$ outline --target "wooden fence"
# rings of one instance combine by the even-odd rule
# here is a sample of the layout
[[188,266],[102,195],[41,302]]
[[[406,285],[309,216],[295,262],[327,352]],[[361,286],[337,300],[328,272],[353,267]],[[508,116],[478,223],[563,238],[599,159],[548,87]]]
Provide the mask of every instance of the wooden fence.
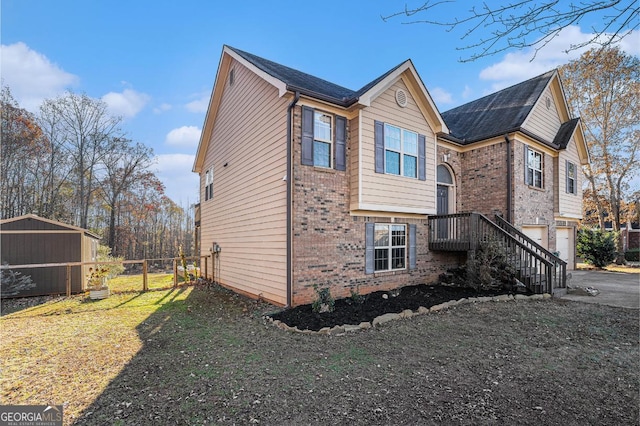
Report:
[[[174,287],[178,286],[179,276],[178,271],[182,260],[179,256],[174,258],[164,258],[136,260],[89,262],[72,262],[54,263],[34,264],[0,265],[0,270],[10,270],[31,268],[66,267],[66,296],[72,295],[71,274],[71,267],[78,266],[117,265],[124,265],[141,264],[143,280],[142,285],[142,291],[149,291],[148,276],[149,263],[168,262],[172,262],[173,282]],[[211,256],[191,256],[184,259],[190,261],[200,260],[200,266],[201,276],[207,278],[209,275],[209,264],[211,261]],[[86,289],[83,283],[82,288]]]

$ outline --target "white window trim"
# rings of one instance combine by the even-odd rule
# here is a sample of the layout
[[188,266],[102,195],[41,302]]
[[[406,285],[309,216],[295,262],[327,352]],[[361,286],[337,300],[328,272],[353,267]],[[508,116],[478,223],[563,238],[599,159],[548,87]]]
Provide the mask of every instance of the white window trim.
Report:
[[213,199],[213,167],[209,168],[211,169],[206,170],[205,177],[205,201],[207,201]]
[[[313,124],[314,130],[313,134],[314,138],[314,145],[311,147],[314,151],[314,167],[328,168],[329,169],[333,168],[333,147],[334,122],[334,118],[332,114],[318,110],[313,110],[314,116]],[[315,143],[316,141],[329,144],[329,166],[323,166],[316,164],[315,151]],[[329,127],[330,125],[329,140],[318,137],[315,126],[316,118],[317,115],[326,116],[330,119]]]
[[[573,191],[570,192],[566,187],[566,192],[573,195],[577,195],[577,166],[574,162],[567,161],[566,168],[567,166],[567,180],[569,180],[573,181]],[[570,170],[570,166],[573,166],[574,175],[575,176],[571,177]]]
[[[374,229],[374,236],[375,234],[375,229],[383,226],[387,228],[388,234],[388,240],[389,242],[387,246],[377,246],[374,239],[374,272],[377,273],[383,272],[407,270],[408,266],[408,250],[409,250],[407,224],[385,223],[376,223]],[[381,249],[387,249],[387,253],[388,265],[387,269],[376,269],[376,252]],[[404,267],[400,268],[393,268],[393,249],[397,248],[404,248],[404,262],[403,260]],[[393,245],[392,226],[401,226],[404,230],[404,245]]]
[[[419,137],[418,133],[395,125],[389,124],[385,122],[384,124],[384,168],[385,174],[413,179],[418,179],[419,171]],[[395,152],[400,154],[400,174],[391,173],[387,171],[387,151]],[[389,134],[387,130],[388,127],[392,127],[400,130],[400,151],[387,147],[387,135]],[[404,132],[415,134],[416,138],[416,154],[408,153],[404,152],[405,145],[404,140]],[[407,176],[404,174],[404,170],[405,160],[404,162],[405,155],[413,157],[416,159],[416,165],[415,176]]]
[[[529,152],[540,157],[540,169],[536,168],[531,164],[529,160],[529,155],[527,158],[527,175],[529,174],[529,170],[533,171],[530,182],[528,182],[528,185],[535,188],[544,189],[544,155],[540,152],[529,148]],[[535,185],[535,172],[540,172],[540,186]]]

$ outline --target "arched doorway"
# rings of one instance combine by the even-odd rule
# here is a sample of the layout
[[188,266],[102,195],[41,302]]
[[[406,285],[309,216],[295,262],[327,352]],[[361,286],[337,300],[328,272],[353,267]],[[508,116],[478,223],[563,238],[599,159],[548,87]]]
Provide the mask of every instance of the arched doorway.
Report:
[[[454,212],[455,201],[454,192],[454,184],[453,179],[448,167],[442,164],[437,166],[437,215],[446,215]],[[451,231],[449,228],[450,224],[446,218],[437,219],[437,238],[443,240],[448,239]]]
[[454,187],[454,182],[450,171],[448,167],[442,164],[437,166],[437,215],[454,213],[455,208]]

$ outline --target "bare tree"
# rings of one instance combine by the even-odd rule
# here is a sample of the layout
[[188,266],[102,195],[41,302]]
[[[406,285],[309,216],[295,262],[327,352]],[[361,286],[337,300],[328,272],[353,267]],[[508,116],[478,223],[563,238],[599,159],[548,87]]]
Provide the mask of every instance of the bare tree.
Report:
[[1,128],[0,161],[0,203],[2,210],[1,214],[2,218],[8,218],[36,211],[38,193],[34,184],[38,176],[37,160],[48,147],[48,142],[32,114],[20,108],[12,96],[8,87],[3,87],[0,100]]
[[100,193],[109,211],[109,228],[107,244],[113,251],[114,255],[120,255],[119,250],[115,247],[116,237],[116,218],[120,205],[120,200],[135,183],[145,178],[145,174],[151,163],[152,149],[139,143],[133,144],[129,139],[115,139],[111,145],[111,149],[104,157],[103,161],[105,174],[100,186]]
[[[588,46],[596,45],[602,48],[613,45],[640,27],[640,3],[636,0],[585,0],[578,2],[571,2],[555,0],[522,0],[514,2],[503,2],[494,7],[483,2],[481,7],[473,6],[465,13],[460,10],[462,2],[451,0],[428,1],[413,9],[405,5],[405,9],[381,18],[385,21],[398,17],[411,18],[404,24],[414,24],[421,23],[444,27],[449,32],[456,30],[462,30],[461,39],[469,44],[456,49],[472,52],[468,57],[459,59],[463,62],[467,62],[512,49],[534,48],[534,57],[537,52],[552,41],[566,27],[579,24],[586,16],[602,13],[597,25],[591,28],[593,34],[588,40],[570,46],[566,51],[572,51]],[[452,19],[443,21],[431,16],[438,9]],[[485,31],[489,34],[474,39],[475,35]],[[465,8],[469,3],[464,1]]]
[[602,227],[605,212],[610,212],[613,229],[619,231],[623,216],[623,201],[629,194],[631,179],[638,174],[640,158],[640,106],[637,101],[640,90],[640,61],[637,57],[626,55],[616,48],[611,48],[601,52],[591,50],[583,54],[579,59],[570,62],[560,69],[566,95],[574,116],[580,116],[591,158],[590,164],[585,167],[584,172],[590,186],[591,202],[597,209]]
[[99,100],[91,98],[85,94],[78,95],[72,92],[67,92],[61,97],[46,101],[40,109],[46,114],[57,124],[60,139],[66,152],[73,165],[73,176],[75,189],[74,200],[75,214],[77,218],[77,223],[80,227],[88,228],[88,214],[91,203],[96,190],[98,167],[111,148],[110,144],[122,135],[118,127],[121,121],[120,117],[113,117],[108,113],[106,104]]

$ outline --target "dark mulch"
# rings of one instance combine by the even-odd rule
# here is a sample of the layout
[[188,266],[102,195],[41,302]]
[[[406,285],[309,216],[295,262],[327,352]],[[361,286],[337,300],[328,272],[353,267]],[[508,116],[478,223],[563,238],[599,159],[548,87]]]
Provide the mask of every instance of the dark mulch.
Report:
[[332,327],[338,325],[357,325],[363,322],[369,322],[381,315],[388,313],[399,313],[406,309],[416,310],[421,306],[428,308],[448,301],[474,297],[491,296],[509,293],[505,291],[479,291],[469,288],[441,285],[418,285],[416,286],[408,286],[395,291],[380,291],[356,298],[348,298],[335,300],[335,311],[320,313],[314,312],[311,305],[303,305],[271,315],[274,320],[278,320],[292,327],[296,326],[302,330],[312,330],[317,331],[324,327]]

